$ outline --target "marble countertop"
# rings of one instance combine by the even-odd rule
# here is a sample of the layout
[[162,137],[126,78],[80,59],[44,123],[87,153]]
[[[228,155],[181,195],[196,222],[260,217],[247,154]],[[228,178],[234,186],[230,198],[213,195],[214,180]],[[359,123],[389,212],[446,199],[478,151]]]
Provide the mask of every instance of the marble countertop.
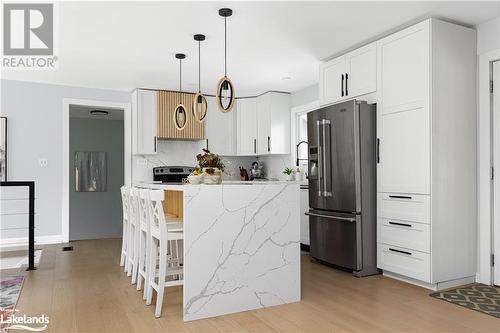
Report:
[[170,190],[168,189],[180,191],[190,188],[194,188],[202,186],[207,186],[211,187],[218,186],[231,186],[240,185],[263,186],[277,184],[288,184],[307,185],[307,182],[299,181],[282,181],[278,180],[260,181],[238,181],[223,181],[222,184],[212,184],[208,185],[204,184],[195,185],[189,184],[170,184],[155,182],[138,182],[134,183],[134,186],[145,188],[161,189]]

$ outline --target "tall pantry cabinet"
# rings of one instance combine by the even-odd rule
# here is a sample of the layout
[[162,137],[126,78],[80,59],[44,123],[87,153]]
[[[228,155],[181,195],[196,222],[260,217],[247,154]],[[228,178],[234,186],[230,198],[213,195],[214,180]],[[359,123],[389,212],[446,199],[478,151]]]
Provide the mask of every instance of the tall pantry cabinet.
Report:
[[474,281],[476,266],[476,113],[476,35],[474,30],[434,19],[429,19],[377,41],[377,128],[378,135],[377,198],[377,219],[378,267],[384,270],[384,274],[414,282],[433,289],[438,289]]

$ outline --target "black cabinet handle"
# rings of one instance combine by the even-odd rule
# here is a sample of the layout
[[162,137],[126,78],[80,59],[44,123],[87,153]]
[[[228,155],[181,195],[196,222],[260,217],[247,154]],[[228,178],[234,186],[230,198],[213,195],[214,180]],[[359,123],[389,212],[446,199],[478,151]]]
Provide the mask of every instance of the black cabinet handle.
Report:
[[389,248],[390,251],[399,253],[407,255],[410,255],[411,257],[412,253],[405,251],[395,249],[391,248]]
[[412,227],[412,225],[410,224],[401,223],[389,221],[389,224],[394,225],[408,227]]
[[256,153],[256,139],[254,139],[254,153]]
[[343,98],[344,94],[344,76],[342,73],[341,78],[341,95]]
[[348,75],[346,72],[345,77],[345,95],[348,96]]
[[378,137],[377,139],[376,156],[376,163],[379,164],[380,162],[380,140]]
[[398,199],[406,199],[410,200],[413,198],[410,196],[405,196],[393,195],[389,195],[389,198]]
[[157,152],[157,136],[154,136],[154,152]]
[[206,150],[210,150],[209,149],[208,137],[206,140]]
[[268,147],[267,151],[270,152],[270,136],[268,136]]

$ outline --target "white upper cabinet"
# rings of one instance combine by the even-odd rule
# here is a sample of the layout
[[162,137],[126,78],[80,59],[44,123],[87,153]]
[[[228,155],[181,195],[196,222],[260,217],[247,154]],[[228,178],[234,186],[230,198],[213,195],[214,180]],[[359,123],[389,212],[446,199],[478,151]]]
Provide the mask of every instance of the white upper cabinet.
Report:
[[320,65],[319,82],[319,95],[320,104],[323,105],[337,102],[344,98],[345,91],[344,93],[346,67],[345,56],[336,58]]
[[257,102],[255,98],[237,99],[237,110],[236,114],[237,122],[237,155],[257,155]]
[[353,98],[376,91],[377,87],[377,76],[376,72],[377,60],[377,52],[376,43],[374,42],[351,52],[320,65],[319,82],[319,99],[321,105],[326,105]]
[[429,77],[430,73],[429,32],[428,24],[420,24],[378,41],[378,66],[379,70],[378,99],[378,130],[380,141],[380,161],[378,165],[378,192],[384,192],[430,194],[430,182],[431,178],[430,165],[431,149],[430,144],[430,124]]
[[376,67],[376,42],[374,42],[351,52],[346,55],[346,85],[347,87],[345,93],[348,99],[376,91],[377,84]]
[[205,131],[207,139],[207,145],[209,150],[220,155],[224,155],[228,156],[235,155],[236,151],[236,137],[235,133],[236,121],[236,116],[238,104],[234,107],[232,112],[225,113],[218,111],[214,97],[206,97],[207,101],[207,115],[205,121]]
[[132,94],[132,122],[133,154],[143,155],[152,154],[156,154],[157,150],[157,91],[149,90],[135,89]]
[[269,92],[257,97],[257,155],[276,154],[290,154],[290,95],[285,93]]

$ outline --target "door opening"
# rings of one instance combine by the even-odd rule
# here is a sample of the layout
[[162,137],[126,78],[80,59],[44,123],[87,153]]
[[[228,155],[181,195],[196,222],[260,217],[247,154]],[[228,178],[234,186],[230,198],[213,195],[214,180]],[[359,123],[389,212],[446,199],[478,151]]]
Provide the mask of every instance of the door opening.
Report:
[[124,183],[125,178],[124,161],[125,142],[124,123],[124,109],[69,104],[69,240],[95,239],[106,238],[119,238],[122,234],[122,216],[120,188]]

